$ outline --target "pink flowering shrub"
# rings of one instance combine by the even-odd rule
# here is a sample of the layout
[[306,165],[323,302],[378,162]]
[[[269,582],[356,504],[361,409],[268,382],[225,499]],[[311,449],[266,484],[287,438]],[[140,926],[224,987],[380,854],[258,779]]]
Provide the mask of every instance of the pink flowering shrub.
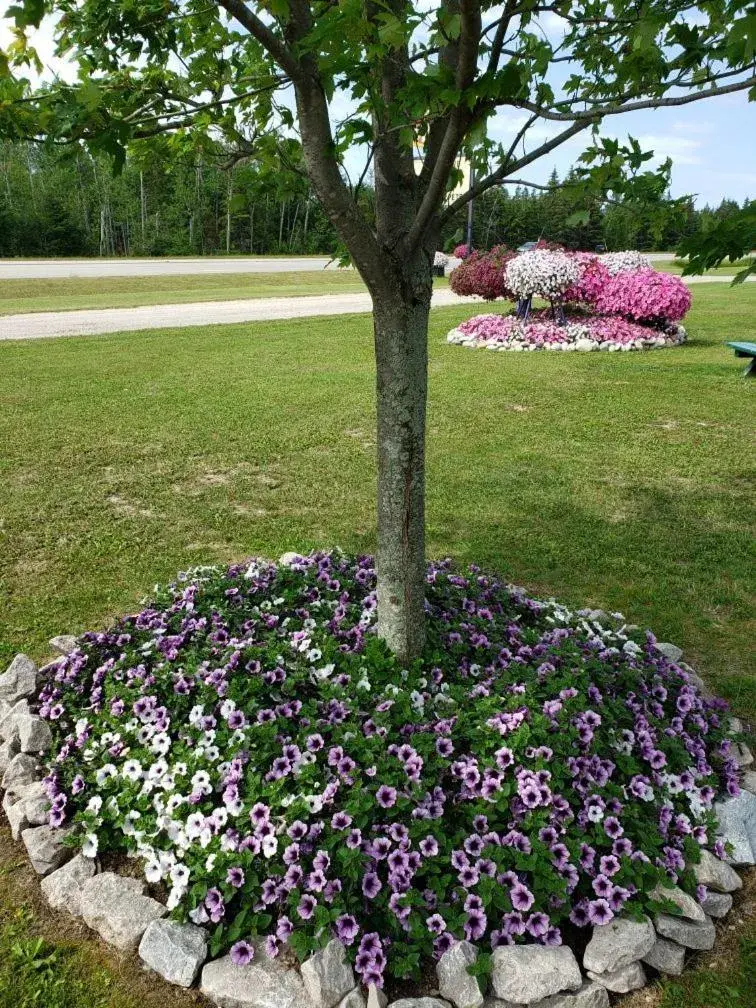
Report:
[[514,298],[506,283],[506,264],[513,259],[516,254],[504,246],[497,246],[486,252],[474,251],[458,266],[450,273],[449,282],[452,291],[461,296],[477,295],[487,300],[494,300],[498,298]]
[[208,927],[212,957],[228,950],[240,967],[254,958],[293,949],[301,960],[336,936],[344,943],[362,983],[383,986],[385,975],[415,975],[462,937],[488,948],[523,942],[557,947],[570,934],[584,945],[588,926],[655,910],[654,887],[672,881],[701,900],[707,895],[693,873],[703,845],[723,855],[712,807],[718,792],[738,793],[739,766],[727,734],[726,704],[702,694],[687,671],[661,653],[652,634],[631,631],[620,617],[591,620],[552,601],[542,602],[476,567],[456,571],[449,561],[432,562],[426,576],[428,647],[407,669],[376,635],[376,577],[372,557],[316,553],[277,564],[264,561],[191,571],[155,595],[143,611],[124,617],[104,632],[85,633],[74,651],[46,667],[39,702],[55,740],[45,781],[52,828],[67,826],[87,858],[110,851],[133,856],[149,882],[164,886],[172,916]]
[[619,272],[610,278],[596,300],[596,309],[603,314],[619,315],[630,319],[652,323],[680,321],[691,306],[691,296],[689,288],[679,277],[647,268],[631,272]]
[[465,260],[473,251],[467,244],[463,243],[456,246],[452,254],[454,258]]
[[579,280],[564,292],[564,301],[591,306],[595,305],[599,296],[603,291],[610,278],[610,274],[606,267],[598,256],[588,253],[577,252],[572,254],[572,258],[579,265],[580,273]]

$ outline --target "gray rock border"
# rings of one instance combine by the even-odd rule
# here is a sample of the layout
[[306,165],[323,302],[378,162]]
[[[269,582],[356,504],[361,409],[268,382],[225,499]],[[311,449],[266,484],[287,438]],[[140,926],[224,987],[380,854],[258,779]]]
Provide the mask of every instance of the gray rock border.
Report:
[[[609,994],[640,989],[650,981],[643,964],[663,975],[681,975],[688,950],[711,950],[716,939],[715,919],[723,919],[733,906],[731,893],[743,886],[735,869],[756,864],[756,773],[752,770],[753,756],[739,737],[743,727],[737,717],[729,722],[733,749],[741,765],[743,783],[738,798],[722,797],[716,806],[720,820],[720,837],[730,844],[733,854],[724,862],[705,848],[695,875],[710,890],[702,905],[672,885],[658,890],[659,900],[678,907],[679,914],[660,913],[641,922],[621,917],[594,929],[581,965],[568,945],[554,948],[538,945],[505,946],[494,951],[490,993],[467,970],[477,957],[476,946],[462,940],[443,955],[437,966],[438,990],[424,997],[401,998],[390,1003],[381,989],[359,987],[342,943],[335,938],[305,961],[299,970],[268,957],[261,942],[249,966],[232,965],[229,956],[208,960],[208,933],[201,927],[169,920],[166,907],[145,894],[143,880],[100,871],[97,863],[64,844],[69,831],[48,826],[40,760],[53,741],[47,723],[32,711],[40,670],[26,655],[18,654],[0,680],[0,789],[4,792],[2,805],[14,839],[23,843],[49,906],[78,918],[116,950],[133,955],[168,982],[187,990],[199,982],[199,991],[220,1008],[609,1008]],[[73,635],[60,635],[49,642],[54,653],[69,654],[77,647]],[[662,642],[656,648],[671,660],[679,663],[683,651],[674,645]]]

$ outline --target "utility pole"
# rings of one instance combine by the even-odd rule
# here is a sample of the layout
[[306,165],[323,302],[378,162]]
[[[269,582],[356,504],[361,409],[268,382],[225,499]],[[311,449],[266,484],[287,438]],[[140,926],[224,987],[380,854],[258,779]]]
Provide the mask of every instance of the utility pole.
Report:
[[[473,209],[474,201],[472,198],[467,205],[467,217],[466,238],[465,243],[467,247],[468,251],[472,251],[473,245]],[[474,168],[471,163],[470,170],[470,180],[469,185],[471,189],[474,184]]]

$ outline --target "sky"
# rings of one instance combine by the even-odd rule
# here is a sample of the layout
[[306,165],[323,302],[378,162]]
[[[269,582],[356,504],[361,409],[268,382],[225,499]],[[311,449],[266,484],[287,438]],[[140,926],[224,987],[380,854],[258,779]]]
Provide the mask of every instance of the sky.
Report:
[[[645,150],[654,150],[656,164],[668,157],[672,158],[671,196],[693,195],[697,206],[718,205],[724,197],[742,202],[745,198],[756,198],[756,102],[749,103],[745,93],[736,93],[672,108],[640,111],[606,119],[602,129],[603,135],[626,139],[628,135],[634,136]],[[587,143],[585,137],[577,136],[521,174],[524,179],[536,183],[545,183],[554,168],[562,178],[574,164]],[[53,55],[53,32],[50,24],[44,24],[34,39],[46,68],[44,78],[59,75],[68,80],[75,80],[75,68]],[[523,115],[509,111],[501,111],[490,123],[489,132],[492,139],[510,142],[524,121]],[[561,124],[546,123],[529,132],[532,146],[551,136]],[[359,177],[364,159],[364,152],[356,151],[347,158],[346,167],[352,177]],[[0,19],[0,48],[11,40],[6,23]],[[553,30],[558,32],[560,19],[553,16]],[[337,112],[343,112],[347,107],[342,103]]]
[[[756,102],[749,103],[744,94],[732,94],[673,108],[640,111],[606,119],[602,131],[603,135],[624,138],[631,135],[638,139],[643,149],[655,151],[655,164],[670,156],[672,160],[671,192],[673,196],[695,195],[697,205],[717,205],[725,197],[741,202],[746,198],[756,198]],[[586,145],[584,138],[577,136],[540,162],[537,170],[522,171],[528,181],[544,183],[554,167],[561,177],[568,171]],[[492,137],[504,139],[513,136],[524,120],[500,115],[491,130]]]

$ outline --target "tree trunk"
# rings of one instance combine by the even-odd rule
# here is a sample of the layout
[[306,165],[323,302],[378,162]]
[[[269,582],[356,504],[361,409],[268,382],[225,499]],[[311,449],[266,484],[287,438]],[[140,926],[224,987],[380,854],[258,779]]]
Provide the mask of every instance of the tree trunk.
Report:
[[427,343],[430,291],[428,282],[428,290],[407,295],[407,287],[396,292],[396,297],[375,298],[373,311],[376,363],[378,474],[378,537],[376,558],[378,582],[378,632],[401,661],[408,662],[420,653],[425,639],[424,593],[425,581],[424,520],[425,454],[425,421],[427,390]]

